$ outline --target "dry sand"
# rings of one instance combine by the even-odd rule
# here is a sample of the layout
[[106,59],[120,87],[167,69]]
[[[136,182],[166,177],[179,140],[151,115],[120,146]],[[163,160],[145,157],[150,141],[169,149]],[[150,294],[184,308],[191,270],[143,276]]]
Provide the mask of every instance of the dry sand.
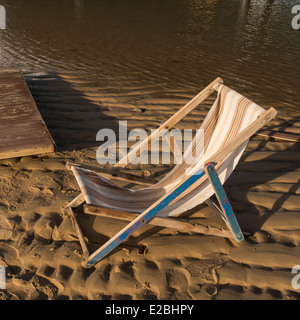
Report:
[[[117,95],[112,91],[94,88],[79,77],[71,74],[27,74],[27,79],[31,91],[58,146],[58,150],[55,154],[25,157],[0,161],[0,265],[5,267],[7,279],[6,290],[0,290],[0,299],[206,299],[300,299],[300,289],[294,289],[291,283],[294,276],[291,272],[293,267],[300,264],[300,208],[299,168],[300,152],[299,144],[253,136],[237,168],[226,183],[225,188],[243,230],[253,234],[240,244],[223,238],[178,232],[173,229],[145,226],[140,229],[109,256],[91,269],[81,267],[82,251],[71,221],[62,211],[62,207],[79,194],[79,188],[71,172],[66,170],[65,162],[69,160],[77,162],[95,164],[97,145],[94,134],[103,127],[115,129],[119,120],[127,120],[130,127],[156,128],[161,120],[165,120],[198,92],[193,89],[158,92],[155,88],[130,88],[130,95],[125,89]],[[108,219],[85,215],[78,211],[78,219],[88,240],[91,253],[123,227],[126,223]],[[269,126],[288,132],[300,134],[299,113],[296,106],[276,106],[280,114]],[[187,214],[193,221],[220,226],[220,221],[208,207],[202,205]],[[186,119],[182,127],[196,127],[208,110],[209,104],[205,104]],[[138,172],[148,171],[152,173],[163,167],[143,166]]]

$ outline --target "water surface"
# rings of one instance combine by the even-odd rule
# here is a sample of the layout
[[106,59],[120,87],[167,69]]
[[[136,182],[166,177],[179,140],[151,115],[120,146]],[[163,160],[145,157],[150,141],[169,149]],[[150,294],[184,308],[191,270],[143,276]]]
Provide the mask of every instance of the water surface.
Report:
[[[97,104],[105,106],[114,100],[116,114],[128,106],[138,106],[143,113],[145,104],[162,106],[155,111],[163,110],[164,103],[170,103],[170,99],[178,106],[196,93],[218,76],[222,77],[226,83],[264,106],[274,106],[282,110],[292,110],[299,113],[300,49],[300,30],[294,30],[291,25],[292,15],[291,10],[296,1],[282,0],[233,0],[229,1],[215,0],[113,0],[57,0],[47,1],[27,0],[1,1],[7,11],[7,30],[0,30],[1,58],[0,67],[17,67],[30,74],[67,74],[73,79],[73,83],[84,81],[85,88],[96,88],[95,92],[104,94]],[[42,110],[48,106],[45,102],[33,88],[33,92]]]

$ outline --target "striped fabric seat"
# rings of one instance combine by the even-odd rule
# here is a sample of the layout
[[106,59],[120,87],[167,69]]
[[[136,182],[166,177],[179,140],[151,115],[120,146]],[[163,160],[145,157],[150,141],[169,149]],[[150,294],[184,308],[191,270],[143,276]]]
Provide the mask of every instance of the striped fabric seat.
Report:
[[[203,167],[207,160],[212,158],[214,154],[227,145],[244,129],[257,119],[264,109],[235,91],[229,88],[224,85],[220,85],[216,99],[200,128],[204,133],[204,143],[200,144],[204,147],[202,159],[197,159],[194,166],[188,165],[189,161],[178,164],[160,181],[152,186],[140,189],[125,188],[121,187],[106,179],[102,175],[91,170],[74,166],[71,168],[84,196],[86,203],[111,209],[141,213],[176,186],[179,186],[187,175],[191,175]],[[192,208],[202,203],[211,197],[214,193],[213,187],[209,182],[206,174],[194,184],[158,213],[161,217],[176,215]],[[238,147],[228,156],[217,163],[215,167],[219,176],[222,185],[230,175],[236,166],[248,142],[248,139]],[[190,146],[185,152],[185,159],[191,157],[197,144],[202,143],[199,139],[203,138],[196,135]]]

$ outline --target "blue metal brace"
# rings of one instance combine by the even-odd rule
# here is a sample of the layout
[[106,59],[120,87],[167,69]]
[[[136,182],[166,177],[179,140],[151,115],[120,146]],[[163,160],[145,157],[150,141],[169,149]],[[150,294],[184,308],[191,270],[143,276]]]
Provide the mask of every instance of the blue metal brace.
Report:
[[161,211],[161,210],[169,204],[198,180],[206,173],[201,169],[194,174],[190,177],[154,207],[144,214],[141,214],[107,242],[87,259],[86,264],[87,268],[92,266],[104,257],[125,240],[134,232],[143,225],[145,224]]
[[118,233],[92,254],[90,255],[85,263],[85,266],[91,267],[108,254],[121,243],[124,241],[139,228],[150,220],[180,195],[197,181],[205,174],[207,173],[212,184],[219,201],[228,221],[229,226],[235,237],[236,241],[240,241],[243,240],[243,234],[240,228],[230,205],[217,173],[212,163],[208,163],[204,168],[204,170],[200,169],[195,174],[191,176],[160,202],[148,211],[141,214]]
[[244,237],[237,220],[228,199],[221,182],[213,164],[214,163],[207,163],[204,168],[204,170],[207,174],[212,185],[215,191],[217,198],[228,223],[228,225],[234,235],[236,241],[238,242],[243,241]]

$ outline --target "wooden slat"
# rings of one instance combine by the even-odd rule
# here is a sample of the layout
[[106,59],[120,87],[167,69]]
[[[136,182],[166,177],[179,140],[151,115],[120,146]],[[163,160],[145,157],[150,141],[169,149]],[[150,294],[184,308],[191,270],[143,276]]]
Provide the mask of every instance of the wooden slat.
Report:
[[55,144],[45,124],[21,72],[17,71],[0,71],[0,159],[10,158],[52,152],[55,150]]
[[108,175],[117,180],[128,182],[134,182],[135,184],[139,184],[147,186],[151,186],[159,181],[156,180],[151,178],[145,177],[141,177],[133,174],[122,172],[118,170],[113,168],[109,169],[103,168],[96,166],[75,163],[71,162],[67,162],[66,167],[70,170],[72,166],[76,167],[83,168],[96,172],[102,173],[106,175]]
[[[162,217],[155,217],[147,223],[152,225],[169,228],[173,228],[181,231],[199,233],[207,235],[212,235],[224,237],[229,238],[233,238],[233,235],[231,231],[224,229],[220,229],[216,227],[212,226],[206,226],[204,225],[191,223],[187,221],[182,220],[178,218]],[[120,220],[127,221],[131,221],[135,219],[138,215],[137,213],[128,212],[99,207],[94,205],[86,204],[84,207],[84,212],[88,214]]]
[[283,140],[294,142],[300,142],[300,137],[299,135],[287,133],[270,130],[258,130],[260,131],[256,132],[256,135],[258,135],[266,137],[270,137]]

